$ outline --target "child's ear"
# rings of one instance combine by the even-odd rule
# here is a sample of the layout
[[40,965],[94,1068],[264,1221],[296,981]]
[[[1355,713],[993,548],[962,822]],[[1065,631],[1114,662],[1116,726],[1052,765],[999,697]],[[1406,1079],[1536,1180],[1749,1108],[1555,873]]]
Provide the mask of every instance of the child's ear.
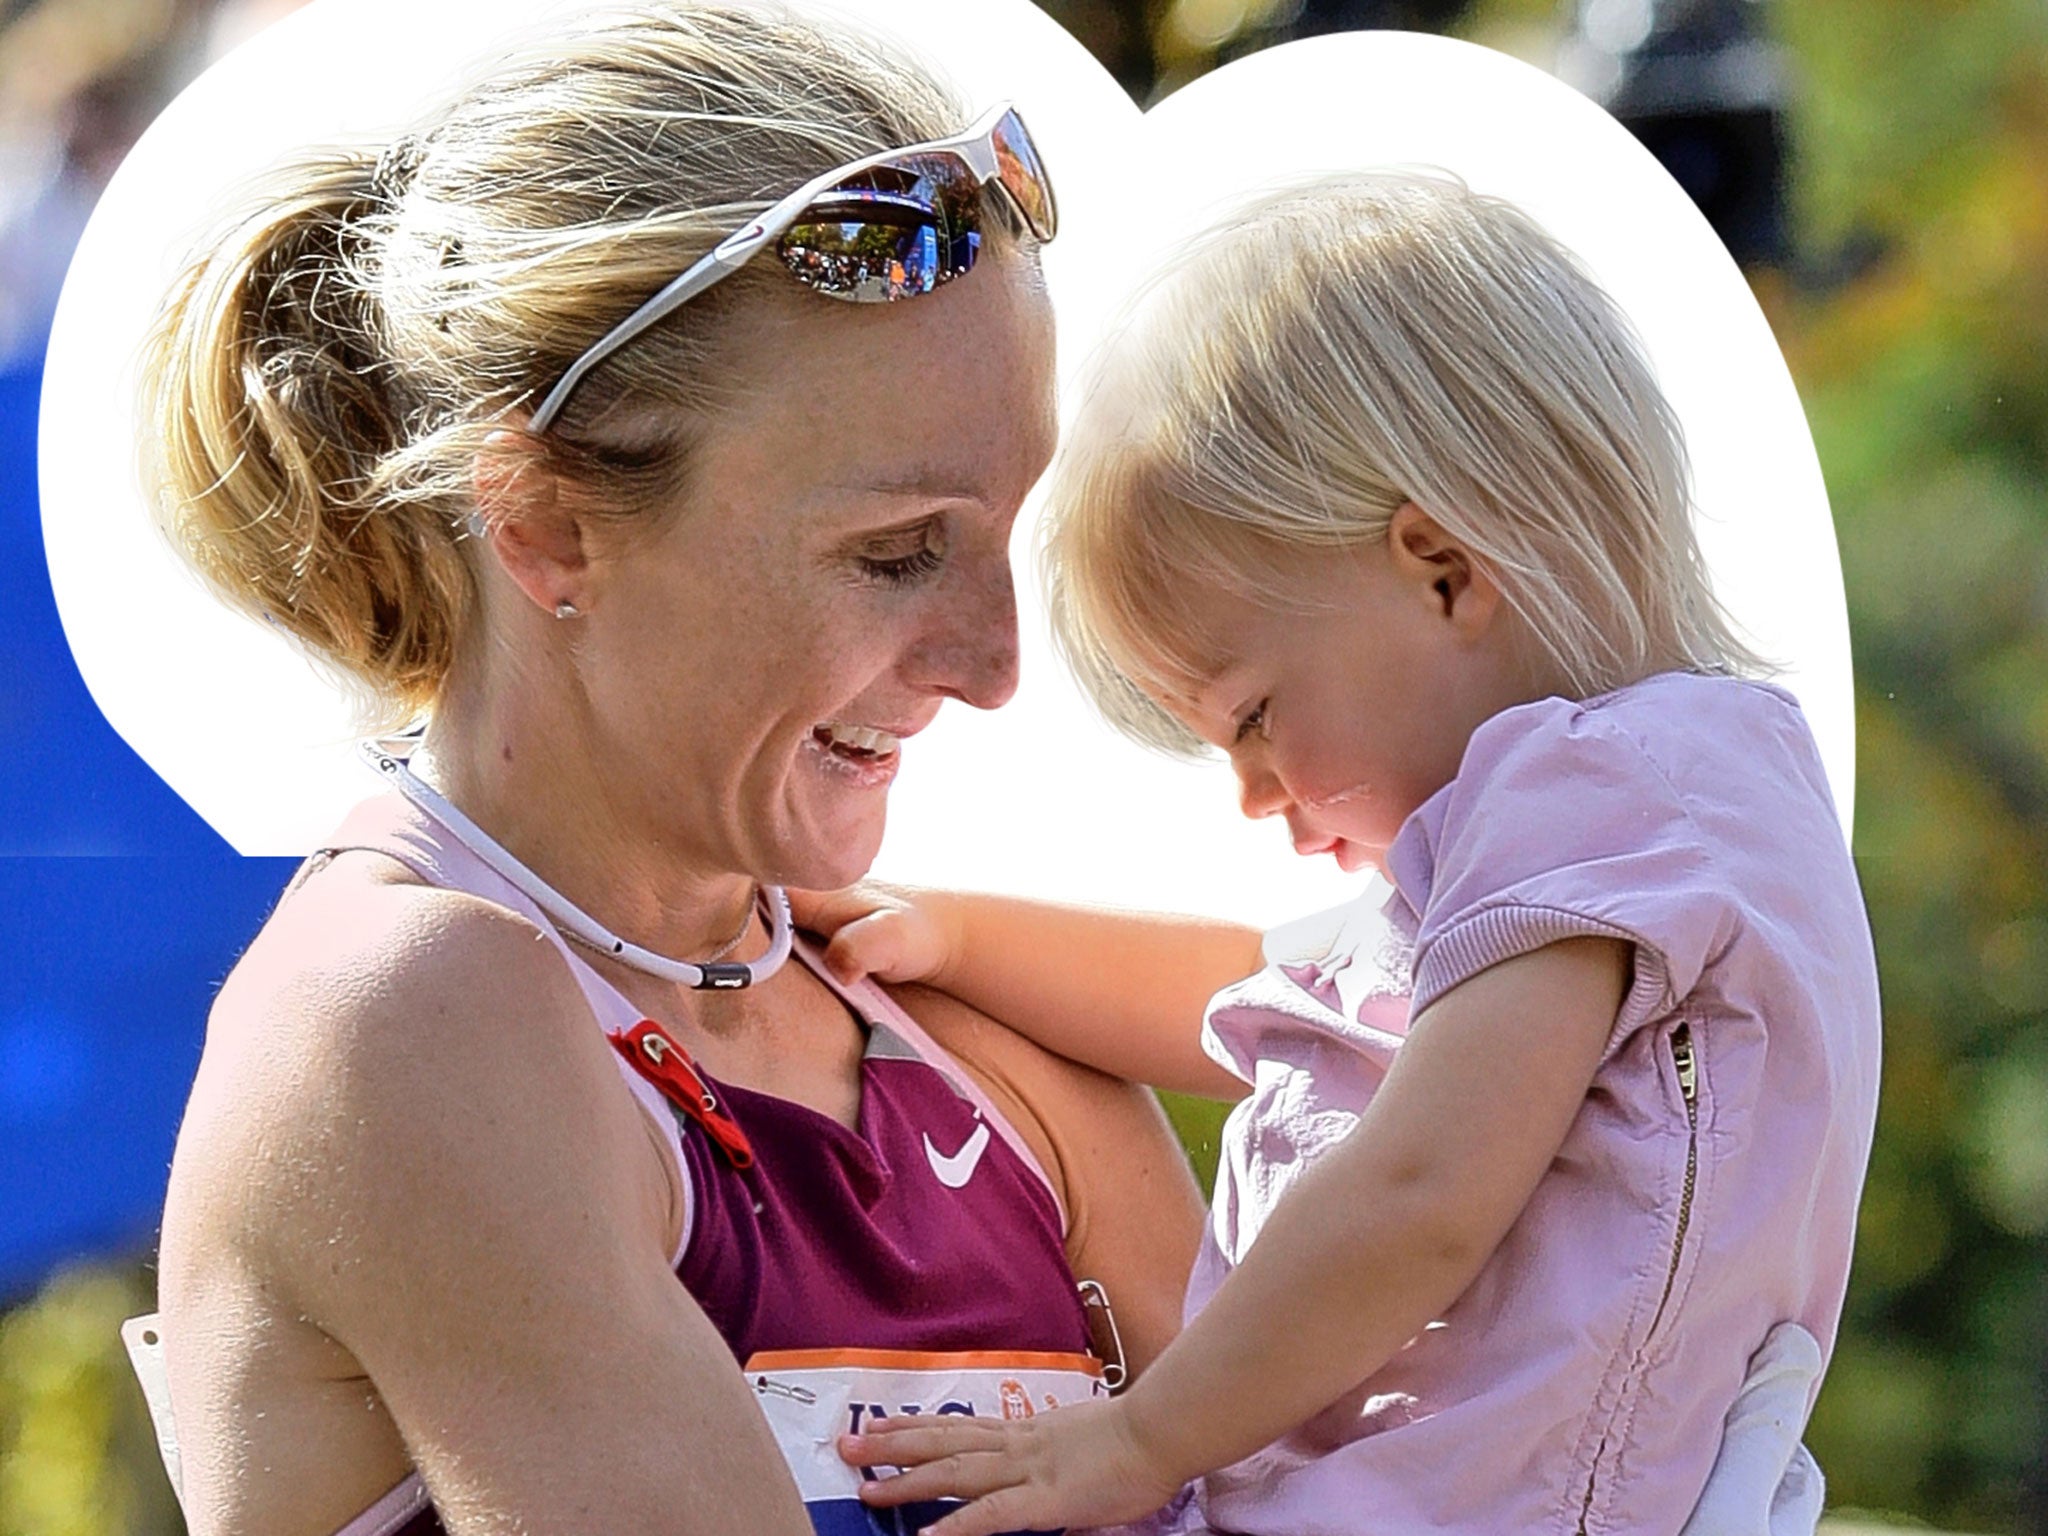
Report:
[[586,607],[590,569],[579,520],[565,503],[556,474],[546,465],[542,448],[523,433],[505,430],[490,433],[476,457],[470,474],[473,500],[472,530],[487,538],[489,554],[527,598],[551,615],[566,603],[578,611]]
[[1467,638],[1477,638],[1489,628],[1501,605],[1502,593],[1484,562],[1413,502],[1405,502],[1393,513],[1388,532],[1388,552],[1394,570],[1448,622]]

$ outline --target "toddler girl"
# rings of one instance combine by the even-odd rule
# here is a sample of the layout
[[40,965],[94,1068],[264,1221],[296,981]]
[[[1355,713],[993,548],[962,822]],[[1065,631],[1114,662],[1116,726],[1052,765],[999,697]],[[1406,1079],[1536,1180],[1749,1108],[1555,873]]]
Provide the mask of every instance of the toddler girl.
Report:
[[1571,256],[1515,207],[1424,175],[1348,175],[1271,196],[1204,236],[1149,295],[1108,354],[1052,494],[1046,575],[1060,645],[1109,719],[1148,744],[1229,754],[1247,815],[1284,817],[1296,849],[1391,881],[1385,917],[1220,990],[1198,1032],[1181,999],[1258,965],[1255,940],[1235,930],[959,896],[835,898],[819,916],[839,968],[934,980],[1075,1058],[1167,1086],[1238,1094],[1182,1336],[1121,1398],[1010,1420],[897,1421],[845,1441],[849,1460],[908,1469],[868,1487],[876,1505],[951,1494],[978,1500],[931,1528],[945,1536],[1136,1519],[1199,1478],[1199,1518],[1228,1533],[1676,1532],[1695,1505],[1750,1354],[1781,1319],[1832,1345],[1875,1113],[1879,1017],[1873,956],[1854,874],[1811,736],[1791,696],[1765,683],[1712,596],[1690,526],[1682,440],[1628,323]]

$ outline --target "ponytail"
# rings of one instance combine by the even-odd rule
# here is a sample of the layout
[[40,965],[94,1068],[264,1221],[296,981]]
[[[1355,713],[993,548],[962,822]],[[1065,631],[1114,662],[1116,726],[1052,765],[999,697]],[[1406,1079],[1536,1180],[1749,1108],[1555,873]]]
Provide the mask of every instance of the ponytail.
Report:
[[153,431],[149,449],[164,529],[211,586],[230,603],[285,630],[384,703],[409,717],[429,705],[453,656],[455,636],[472,600],[470,578],[449,519],[428,506],[376,496],[379,464],[403,445],[404,423],[374,284],[375,240],[367,227],[384,208],[383,178],[369,156],[336,153],[292,165],[258,188],[257,201],[181,276],[159,320],[145,363],[143,419]]
[[[477,602],[465,539],[478,452],[619,320],[773,199],[836,163],[953,131],[963,112],[938,83],[884,49],[756,6],[712,0],[639,0],[632,8],[533,36],[381,156],[344,148],[312,152],[272,175],[181,276],[158,322],[145,364],[143,413],[163,524],[183,554],[226,600],[291,634],[377,703],[379,717],[417,718],[437,699]],[[531,445],[597,516],[648,521],[676,506],[698,429],[724,406],[747,315],[812,301],[766,264],[732,278],[593,370],[568,411]]]

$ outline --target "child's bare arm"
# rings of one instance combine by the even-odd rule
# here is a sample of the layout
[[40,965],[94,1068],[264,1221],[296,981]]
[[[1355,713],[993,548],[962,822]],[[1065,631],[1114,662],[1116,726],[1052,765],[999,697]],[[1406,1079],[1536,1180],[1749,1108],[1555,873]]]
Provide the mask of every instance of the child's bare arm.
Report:
[[1617,940],[1582,938],[1557,943],[1483,971],[1438,999],[1416,1021],[1385,1084],[1354,1131],[1301,1179],[1278,1205],[1239,1267],[1148,1373],[1121,1399],[1012,1426],[924,1426],[860,1437],[846,1447],[851,1460],[920,1465],[863,1492],[875,1501],[894,1503],[946,1493],[988,1499],[932,1527],[936,1536],[956,1536],[1126,1517],[1132,1487],[1148,1495],[1256,1452],[1369,1377],[1463,1293],[1519,1215],[1579,1112],[1625,994],[1630,950]]
[[1526,1205],[1578,1113],[1624,997],[1630,950],[1618,940],[1582,938],[1554,944],[1481,972],[1433,1003],[1415,1022],[1383,1087],[1355,1130],[1299,1182],[1274,1211],[1239,1268],[1127,1400],[1143,1438],[1193,1475],[1241,1459],[1309,1417],[1373,1373],[1463,1293]]
[[1005,897],[866,884],[828,895],[793,894],[800,922],[831,937],[826,962],[845,981],[869,974],[885,981],[922,981],[949,992],[1057,1053],[1113,1075],[1180,1092],[1235,1099],[1245,1085],[1204,1055],[1198,1039],[1205,1005],[1216,990],[1255,971],[1262,963],[1258,931],[1214,920],[1069,906]]

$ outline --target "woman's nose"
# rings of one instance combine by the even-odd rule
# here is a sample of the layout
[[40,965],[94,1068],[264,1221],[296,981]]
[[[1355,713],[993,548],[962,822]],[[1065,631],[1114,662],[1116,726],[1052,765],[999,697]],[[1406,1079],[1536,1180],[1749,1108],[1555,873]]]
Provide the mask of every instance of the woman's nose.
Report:
[[915,662],[913,681],[979,708],[994,709],[1008,702],[1018,687],[1019,657],[1018,619],[1013,582],[1006,561],[998,573],[958,594],[949,609],[946,623],[920,650]]

